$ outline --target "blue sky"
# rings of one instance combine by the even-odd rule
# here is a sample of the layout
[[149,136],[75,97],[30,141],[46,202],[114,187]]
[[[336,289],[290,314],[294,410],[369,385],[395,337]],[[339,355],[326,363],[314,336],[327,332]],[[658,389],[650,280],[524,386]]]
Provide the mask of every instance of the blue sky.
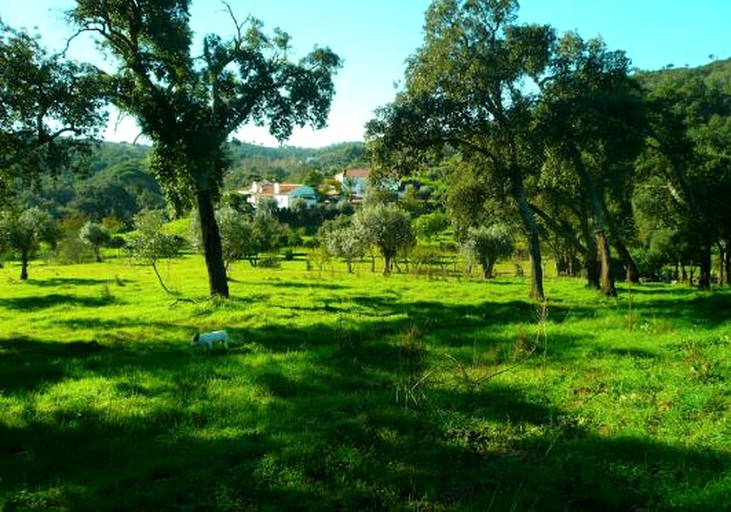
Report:
[[[316,132],[308,129],[297,130],[288,143],[296,146],[318,147],[342,141],[362,140],[363,124],[370,119],[375,108],[391,101],[395,93],[395,84],[402,79],[405,59],[421,44],[424,13],[430,2],[425,0],[231,0],[230,4],[240,21],[250,14],[262,20],[267,30],[279,26],[291,35],[296,55],[302,55],[316,45],[330,47],[346,61],[336,80],[336,93],[328,128]],[[723,59],[731,56],[731,0],[539,0],[522,0],[518,21],[552,24],[559,31],[576,30],[584,38],[602,36],[610,49],[624,49],[635,66],[642,69],[658,69],[668,64],[696,66],[710,62],[709,54]],[[0,0],[0,18],[12,26],[38,27],[45,45],[50,48],[59,48],[69,31],[60,20],[60,11],[74,4],[69,0]],[[225,37],[233,27],[219,0],[192,0],[192,26],[198,35],[214,31]],[[107,139],[132,141],[137,134],[133,121],[127,119],[107,131]],[[269,145],[277,144],[263,129],[245,128],[236,135],[242,140]],[[72,57],[103,65],[93,47],[80,41],[72,47]]]

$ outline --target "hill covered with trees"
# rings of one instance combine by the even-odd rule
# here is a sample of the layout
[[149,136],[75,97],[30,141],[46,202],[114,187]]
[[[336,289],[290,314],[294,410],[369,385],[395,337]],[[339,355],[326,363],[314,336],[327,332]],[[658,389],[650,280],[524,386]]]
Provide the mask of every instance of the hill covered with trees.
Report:
[[[78,165],[83,171],[79,173],[67,168],[55,175],[43,177],[36,187],[26,187],[20,179],[15,182],[15,194],[25,207],[36,206],[50,213],[58,220],[71,216],[78,216],[98,222],[109,216],[113,216],[127,226],[138,211],[166,208],[164,193],[149,168],[150,146],[138,144],[103,142],[94,148],[90,156]],[[233,191],[243,187],[255,179],[302,182],[332,176],[346,168],[365,164],[365,145],[357,142],[337,144],[323,148],[267,147],[234,141],[228,144],[230,166],[224,177],[225,190]]]

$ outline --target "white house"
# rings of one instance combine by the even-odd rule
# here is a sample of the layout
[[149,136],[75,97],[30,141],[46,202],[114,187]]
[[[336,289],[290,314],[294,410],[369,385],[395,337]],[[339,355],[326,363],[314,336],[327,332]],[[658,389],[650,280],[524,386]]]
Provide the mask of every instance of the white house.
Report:
[[317,198],[314,188],[300,184],[274,183],[264,182],[253,182],[250,188],[239,190],[239,194],[246,196],[249,203],[256,206],[260,199],[265,198],[272,198],[276,201],[278,208],[282,209],[290,207],[295,199],[299,199],[304,200],[308,208],[314,207],[317,203]]

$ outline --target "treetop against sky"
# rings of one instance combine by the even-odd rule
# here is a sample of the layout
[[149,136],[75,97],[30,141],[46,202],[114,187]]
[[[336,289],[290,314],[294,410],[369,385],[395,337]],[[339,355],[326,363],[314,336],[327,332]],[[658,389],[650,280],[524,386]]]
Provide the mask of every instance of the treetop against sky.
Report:
[[[288,143],[295,146],[319,147],[342,141],[363,140],[363,124],[373,117],[373,109],[393,100],[398,83],[402,81],[405,61],[422,44],[424,15],[430,0],[395,1],[391,0],[311,0],[247,0],[229,2],[240,23],[249,15],[263,20],[267,33],[279,26],[292,36],[293,56],[303,56],[316,45],[331,47],[345,62],[336,79],[336,92],[327,129],[315,131],[308,128],[296,130]],[[575,30],[584,38],[599,36],[604,37],[608,48],[624,50],[637,68],[654,70],[671,64],[677,66],[699,66],[714,59],[731,57],[731,39],[728,35],[728,21],[731,17],[731,3],[726,0],[696,0],[693,4],[679,0],[522,0],[518,20],[523,23],[549,23],[560,32]],[[35,0],[31,2],[0,0],[0,20],[14,27],[38,28],[44,45],[52,49],[61,49],[73,31],[63,23],[63,12],[74,5],[73,0]],[[191,24],[198,37],[213,31],[223,36],[232,34],[234,27],[223,3],[217,0],[192,0]],[[89,41],[80,38],[71,45],[69,56],[78,60],[91,61],[100,66],[109,66]],[[119,123],[114,115],[105,137],[114,141],[132,141],[139,133],[131,119],[124,119]],[[237,135],[241,140],[269,145],[277,145],[265,128],[245,127]]]

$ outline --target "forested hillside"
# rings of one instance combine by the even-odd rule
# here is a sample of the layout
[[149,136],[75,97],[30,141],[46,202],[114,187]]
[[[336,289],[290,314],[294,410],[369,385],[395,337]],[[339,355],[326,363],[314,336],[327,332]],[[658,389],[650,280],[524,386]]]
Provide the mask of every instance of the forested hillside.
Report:
[[[164,193],[149,169],[147,161],[150,151],[149,145],[103,142],[96,147],[89,158],[78,166],[83,169],[81,173],[66,169],[54,177],[44,177],[37,187],[28,188],[20,181],[16,182],[15,190],[22,204],[26,206],[38,206],[60,220],[74,215],[98,222],[112,214],[127,226],[138,211],[165,208]],[[363,143],[344,143],[317,149],[300,148],[284,146],[273,148],[234,141],[228,145],[230,166],[224,177],[225,190],[235,190],[244,186],[254,179],[263,179],[300,182],[310,175],[309,179],[331,176],[349,167],[365,165],[365,148]]]

